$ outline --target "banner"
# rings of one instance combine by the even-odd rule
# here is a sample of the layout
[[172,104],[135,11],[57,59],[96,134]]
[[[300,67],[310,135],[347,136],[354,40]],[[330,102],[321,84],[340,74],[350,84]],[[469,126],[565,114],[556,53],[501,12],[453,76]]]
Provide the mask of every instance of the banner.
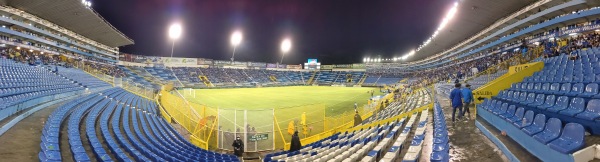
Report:
[[334,65],[321,65],[321,69],[333,69],[334,67]]
[[248,136],[248,141],[254,142],[262,140],[267,140],[268,138],[268,134],[254,134],[256,135]]
[[267,68],[277,68],[277,64],[273,64],[269,63],[268,65],[267,63]]
[[335,69],[351,69],[352,68],[352,64],[336,64],[338,65],[333,65]]
[[366,68],[365,64],[352,64],[352,68],[355,69],[365,69]]
[[197,61],[197,65],[212,65],[213,63],[213,61],[208,59],[206,59],[198,58]]
[[248,66],[251,67],[259,67],[264,68],[268,65],[266,63],[262,62],[248,62]]
[[302,65],[300,64],[296,65],[287,65],[287,69],[302,69]]
[[174,58],[166,57],[160,57],[160,59],[156,63],[160,64],[161,63],[167,65],[197,65],[197,59],[195,58],[184,58],[172,57]]
[[279,63],[278,68],[285,69],[287,65],[285,64],[280,64]]

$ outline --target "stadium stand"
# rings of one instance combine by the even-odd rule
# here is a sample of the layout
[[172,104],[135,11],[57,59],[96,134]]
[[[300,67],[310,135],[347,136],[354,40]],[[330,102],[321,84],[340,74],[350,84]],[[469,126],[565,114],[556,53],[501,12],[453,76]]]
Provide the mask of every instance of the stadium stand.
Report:
[[378,75],[380,76],[373,76],[369,75],[364,82],[363,85],[378,86],[387,85],[391,85],[396,83],[403,79],[402,78],[394,77],[389,77]]
[[[304,145],[299,151],[292,152],[288,151],[277,152],[266,155],[263,161],[349,161],[363,161],[367,162],[382,161],[395,161],[404,158],[404,161],[415,161],[420,157],[427,124],[429,111],[423,111],[420,113],[411,114],[409,119],[403,118],[385,124],[349,132],[342,133],[338,133],[313,143]],[[409,103],[393,102],[382,111],[378,113],[377,117],[373,116],[363,121],[363,125],[400,115],[409,113],[414,109],[429,103],[430,97],[429,90],[423,89],[417,91],[406,99]],[[408,151],[405,156],[401,156],[401,151],[404,147],[408,147]],[[405,144],[411,135],[413,135],[411,144],[407,146]]]
[[[60,142],[60,136],[68,136],[68,147],[74,161],[89,161],[92,157],[104,161],[130,161],[134,160],[141,161],[231,161],[238,161],[237,157],[230,155],[219,154],[198,148],[189,143],[157,114],[157,105],[151,101],[137,96],[119,88],[114,88],[88,95],[79,100],[75,100],[60,107],[49,117],[42,134],[41,150],[39,154],[40,161],[55,161],[68,160],[60,155],[67,150],[61,150]],[[67,123],[67,132],[60,132],[63,127],[63,122]],[[85,149],[88,144],[92,149],[93,155]],[[83,133],[86,138],[81,138]]]
[[433,139],[432,152],[430,157],[430,161],[434,162],[438,162],[449,161],[450,156],[449,153],[450,149],[448,131],[446,125],[446,121],[444,115],[443,110],[439,103],[436,100],[433,110],[434,113],[433,116],[434,121],[433,126]]
[[[487,99],[478,106],[485,120],[500,130],[507,130],[507,134],[533,154],[544,161],[553,158],[564,159],[572,154],[588,145],[587,138],[595,138],[600,132],[600,128],[597,120],[600,116],[597,105],[599,101],[596,97],[598,89],[593,77],[582,77],[586,76],[596,76],[598,48],[589,48],[585,50],[578,50],[582,58],[575,60],[569,59],[568,55],[564,55],[543,59],[545,65],[543,69],[519,83],[515,83],[510,89],[506,89],[491,99]],[[549,151],[556,156],[547,156]],[[588,132],[594,136],[583,136]]]
[[[26,64],[18,63],[12,60],[0,58],[0,108],[0,120],[4,119],[10,116],[18,113],[39,103],[47,101],[55,96],[59,97],[68,96],[69,92],[80,92],[86,89],[91,90],[98,89],[109,85],[94,78],[79,78],[82,72],[80,73],[64,69],[59,70],[59,74],[52,73],[49,69],[41,66],[30,66]],[[74,79],[68,79],[63,75],[72,74],[67,76]]]

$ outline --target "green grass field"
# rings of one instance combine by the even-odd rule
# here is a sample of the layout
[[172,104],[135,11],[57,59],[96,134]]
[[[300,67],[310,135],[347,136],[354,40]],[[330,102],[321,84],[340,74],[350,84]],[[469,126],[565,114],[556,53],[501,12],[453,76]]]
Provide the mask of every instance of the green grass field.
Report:
[[[341,114],[345,112],[354,111],[354,103],[357,102],[359,106],[366,105],[371,95],[368,91],[375,90],[375,96],[381,95],[378,88],[351,87],[302,86],[295,86],[293,87],[240,88],[230,89],[209,89],[181,90],[179,91],[188,101],[204,105],[213,108],[219,108],[219,126],[224,131],[229,131],[233,132],[236,128],[243,132],[245,127],[254,127],[257,132],[262,132],[266,133],[274,131],[271,138],[277,138],[274,143],[279,147],[283,147],[278,130],[281,130],[287,140],[292,137],[286,132],[290,121],[295,121],[296,129],[300,129],[299,123],[302,112],[306,112],[307,122],[310,129],[309,135],[313,135],[333,127],[342,122],[336,121],[324,121],[324,116],[333,116]],[[274,126],[274,117],[277,118],[277,124]],[[194,97],[191,93],[196,93]]]
[[189,101],[213,107],[232,109],[244,109],[248,110],[265,109],[273,109],[301,106],[307,105],[320,104],[327,106],[328,110],[327,114],[339,112],[344,112],[348,110],[353,110],[354,101],[363,106],[372,95],[366,91],[375,90],[375,96],[382,95],[377,88],[358,87],[336,87],[314,86],[296,86],[294,87],[279,87],[257,88],[214,89],[197,89],[192,93],[196,93],[195,99],[192,94],[191,96],[189,91],[180,90],[180,93],[184,95]]

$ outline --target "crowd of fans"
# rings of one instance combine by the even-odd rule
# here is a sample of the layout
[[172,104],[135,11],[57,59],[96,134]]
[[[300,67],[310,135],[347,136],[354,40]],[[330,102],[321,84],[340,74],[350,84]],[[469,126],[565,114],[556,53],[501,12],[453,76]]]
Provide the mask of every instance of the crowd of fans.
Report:
[[50,66],[59,66],[67,68],[80,67],[84,67],[103,74],[116,77],[121,77],[126,76],[121,69],[113,65],[106,63],[102,62],[98,62],[94,59],[87,59],[91,57],[85,57],[75,54],[71,54],[74,58],[64,57],[64,55],[62,59],[60,55],[50,54],[46,54],[38,53],[24,49],[20,48],[6,48],[0,50],[0,57],[31,65]]

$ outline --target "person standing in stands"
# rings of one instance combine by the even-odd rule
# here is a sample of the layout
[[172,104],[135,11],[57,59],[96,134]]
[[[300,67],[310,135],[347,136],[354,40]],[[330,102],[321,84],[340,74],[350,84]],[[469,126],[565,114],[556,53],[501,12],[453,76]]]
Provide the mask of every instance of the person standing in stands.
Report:
[[449,97],[451,101],[451,103],[453,110],[452,117],[452,121],[455,122],[455,116],[457,108],[459,110],[458,119],[460,120],[462,113],[462,97],[461,88],[460,90],[461,85],[462,84],[458,83],[454,85],[456,86],[455,87],[451,92]]
[[232,145],[234,149],[234,154],[239,157],[241,157],[243,155],[244,145],[242,141],[239,136],[237,136]]
[[361,124],[362,123],[362,119],[361,117],[358,113],[358,111],[355,112],[354,121],[354,126],[357,126]]
[[467,84],[464,86],[466,87],[461,90],[464,104],[463,110],[464,108],[462,115],[460,116],[465,116],[465,113],[469,113],[468,114],[467,118],[470,119],[470,109],[469,111],[470,106],[473,101],[473,96],[471,88],[470,90],[471,85]]
[[290,146],[290,150],[289,150],[290,152],[299,151],[301,148],[302,147],[301,144],[298,134],[298,131],[295,131],[292,137]]

